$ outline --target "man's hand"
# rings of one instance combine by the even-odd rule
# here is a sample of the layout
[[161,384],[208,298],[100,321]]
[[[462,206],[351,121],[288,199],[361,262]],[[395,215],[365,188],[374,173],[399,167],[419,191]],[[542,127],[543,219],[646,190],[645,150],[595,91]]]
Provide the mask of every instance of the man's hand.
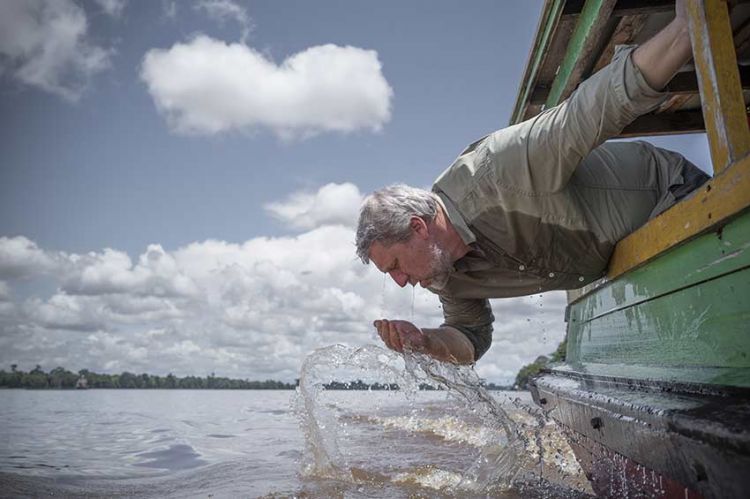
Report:
[[377,329],[379,335],[388,348],[403,354],[405,349],[428,355],[440,361],[461,364],[470,364],[474,362],[474,349],[473,345],[464,334],[451,327],[443,327],[436,329],[421,329],[409,322],[401,320],[383,320],[375,320],[374,325]]
[[409,322],[401,320],[376,320],[374,323],[379,335],[387,347],[402,354],[405,348],[416,352],[427,353],[427,348],[428,338],[422,331],[413,324]]

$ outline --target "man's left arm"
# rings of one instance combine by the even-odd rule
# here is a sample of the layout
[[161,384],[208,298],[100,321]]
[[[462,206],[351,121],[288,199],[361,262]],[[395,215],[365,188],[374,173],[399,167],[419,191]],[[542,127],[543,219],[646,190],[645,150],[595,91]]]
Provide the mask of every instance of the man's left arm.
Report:
[[618,51],[610,64],[580,84],[570,97],[558,105],[524,122],[493,133],[476,150],[481,157],[474,162],[494,170],[498,187],[535,195],[558,192],[565,187],[576,168],[588,153],[606,140],[616,135],[633,120],[657,106],[667,96],[659,92],[692,55],[687,19],[679,0],[675,20],[638,48]]
[[689,61],[692,56],[692,52],[688,26],[688,21],[684,0],[678,0],[676,4],[675,19],[657,34],[636,49],[632,55],[633,63],[640,71],[649,86],[655,90],[662,90],[685,63]]

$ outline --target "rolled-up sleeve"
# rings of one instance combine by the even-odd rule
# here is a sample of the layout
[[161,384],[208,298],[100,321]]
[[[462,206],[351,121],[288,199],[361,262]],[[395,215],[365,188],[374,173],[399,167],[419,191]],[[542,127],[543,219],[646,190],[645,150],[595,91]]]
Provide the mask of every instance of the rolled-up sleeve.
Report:
[[486,146],[476,149],[488,156],[481,161],[495,171],[498,182],[518,191],[539,194],[556,192],[564,188],[575,169],[589,152],[609,138],[618,134],[637,117],[655,108],[665,99],[665,94],[652,90],[632,60],[633,46],[620,46],[610,64],[580,84],[574,93],[563,102],[524,122],[493,133],[486,140]]
[[474,347],[474,361],[478,360],[489,348],[491,344],[494,318],[489,301],[485,299],[474,299],[456,298],[440,295],[440,299],[442,306],[445,320],[442,326],[450,326],[462,332],[470,341]]

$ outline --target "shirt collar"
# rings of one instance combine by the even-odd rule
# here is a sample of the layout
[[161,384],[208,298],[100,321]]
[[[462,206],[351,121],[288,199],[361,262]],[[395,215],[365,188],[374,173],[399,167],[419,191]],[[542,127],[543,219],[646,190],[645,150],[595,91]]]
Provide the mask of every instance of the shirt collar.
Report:
[[465,244],[470,245],[476,242],[476,238],[472,231],[470,230],[463,217],[450,199],[442,191],[435,191],[439,202],[449,221],[461,238]]

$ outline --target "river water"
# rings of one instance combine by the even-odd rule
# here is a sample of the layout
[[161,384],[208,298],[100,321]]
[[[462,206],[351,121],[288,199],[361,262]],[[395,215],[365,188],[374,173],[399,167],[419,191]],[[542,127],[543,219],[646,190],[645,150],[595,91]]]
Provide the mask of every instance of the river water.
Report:
[[[343,391],[321,390],[327,376],[341,375],[336,368],[351,362],[363,363],[366,375],[368,359],[392,366],[398,379],[393,355],[379,349],[361,353],[327,351],[311,357],[303,370],[300,391],[118,390],[56,391],[0,390],[0,497],[11,497],[225,497],[585,497],[591,492],[560,430],[552,422],[540,417],[525,392],[491,392],[491,400],[469,399],[453,390]],[[431,376],[453,376],[442,371]]]

